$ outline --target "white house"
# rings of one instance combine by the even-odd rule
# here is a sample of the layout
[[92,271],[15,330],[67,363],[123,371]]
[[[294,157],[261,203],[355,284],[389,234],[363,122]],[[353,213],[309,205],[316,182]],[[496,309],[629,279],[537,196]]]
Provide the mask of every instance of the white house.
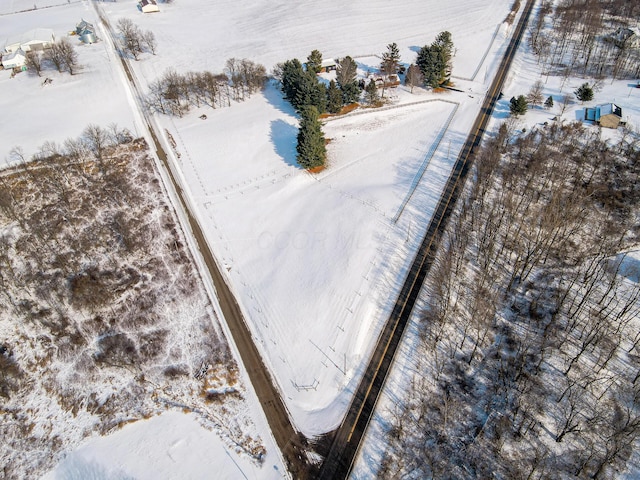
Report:
[[156,2],[156,0],[140,0],[139,5],[138,3],[140,10],[144,13],[146,13],[159,12],[159,8]]
[[55,41],[55,36],[52,29],[38,28],[10,38],[5,45],[5,52],[12,53],[20,49],[24,52],[35,50],[43,50],[47,48],[50,48]]
[[16,51],[9,53],[5,53],[2,57],[2,66],[6,69],[20,68],[24,66],[26,62],[26,55],[22,49],[18,48]]

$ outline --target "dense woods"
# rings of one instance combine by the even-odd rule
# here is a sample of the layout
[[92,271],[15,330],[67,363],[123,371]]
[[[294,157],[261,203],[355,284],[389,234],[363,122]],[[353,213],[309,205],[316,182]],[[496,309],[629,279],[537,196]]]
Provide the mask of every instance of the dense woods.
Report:
[[414,354],[416,372],[404,398],[389,414],[388,447],[379,472],[382,478],[611,478],[618,475],[640,443],[640,265],[626,253],[639,247],[640,235],[637,219],[640,212],[640,139],[627,131],[616,141],[603,141],[596,130],[574,124],[552,124],[513,138],[506,125],[477,155],[473,175],[449,224],[427,283],[427,305],[420,320],[421,340]]
[[626,0],[562,0],[554,7],[552,2],[545,0],[532,24],[530,41],[534,51],[547,74],[560,75],[566,78],[572,74],[600,78],[610,77],[617,78],[631,78],[640,76],[640,49],[631,47],[625,40],[625,28],[636,26],[631,20],[640,16],[640,3]]

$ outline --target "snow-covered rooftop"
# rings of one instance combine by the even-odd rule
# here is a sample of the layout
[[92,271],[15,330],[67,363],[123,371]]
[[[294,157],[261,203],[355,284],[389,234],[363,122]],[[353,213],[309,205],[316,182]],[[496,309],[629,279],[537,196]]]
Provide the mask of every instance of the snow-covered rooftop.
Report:
[[10,37],[5,44],[5,51],[12,52],[21,47],[33,43],[43,43],[52,42],[55,38],[53,29],[43,28],[36,28],[21,34]]

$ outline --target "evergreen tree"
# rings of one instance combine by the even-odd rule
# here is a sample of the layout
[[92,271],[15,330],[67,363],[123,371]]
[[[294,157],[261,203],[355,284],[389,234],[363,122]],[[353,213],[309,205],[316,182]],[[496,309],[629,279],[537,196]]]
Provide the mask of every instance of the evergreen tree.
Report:
[[416,63],[419,66],[424,78],[425,85],[436,88],[449,82],[451,71],[451,60],[453,53],[453,45],[450,32],[444,31],[439,34],[434,42],[430,46],[425,45],[419,51]]
[[398,70],[400,63],[400,56],[398,48],[396,43],[392,43],[387,46],[387,52],[382,53],[381,72],[385,75],[389,75],[396,74]]
[[349,56],[347,56],[337,62],[336,80],[341,89],[344,91],[344,87],[350,83],[355,83],[357,72],[357,63]]
[[439,49],[436,47],[426,45],[420,49],[416,62],[424,77],[425,85],[435,88],[439,87],[442,76],[441,66],[441,62],[439,58],[440,54]]
[[527,100],[524,95],[521,95],[517,97],[512,97],[510,100],[510,111],[512,115],[517,116],[525,114],[527,110],[528,106]]
[[550,109],[553,108],[554,104],[553,97],[550,95],[546,100],[544,104],[544,105],[546,109]]
[[306,70],[312,72],[316,74],[320,72],[322,68],[322,53],[317,50],[313,50],[309,56],[307,57]]
[[286,99],[291,101],[296,95],[296,93],[301,83],[305,73],[303,69],[302,65],[298,59],[285,61],[282,65],[281,74],[282,89]]
[[337,65],[336,80],[342,92],[343,104],[350,104],[358,101],[361,93],[356,81],[357,69],[357,64],[349,55],[338,61]]
[[375,82],[372,78],[365,88],[365,97],[368,104],[372,105],[379,101],[379,96],[377,87]]
[[285,96],[296,110],[300,111],[302,107],[309,105],[315,106],[320,113],[326,111],[327,100],[326,87],[319,80],[313,71],[305,71],[298,59],[295,59],[284,62],[281,70],[282,82],[282,89]]
[[341,87],[342,93],[343,104],[347,105],[358,102],[360,98],[361,92],[360,88],[355,81],[346,84]]
[[324,136],[322,132],[317,109],[313,106],[306,106],[301,111],[301,115],[300,128],[297,137],[297,161],[300,166],[306,169],[310,169],[323,166],[326,160],[326,149]]
[[331,80],[328,87],[327,92],[327,108],[328,112],[333,113],[338,113],[341,109],[343,104],[343,100],[342,93],[334,80]]
[[454,46],[452,41],[450,32],[446,31],[442,31],[436,38],[436,39],[432,45],[438,48],[440,61],[442,62],[441,69],[441,85],[449,81],[451,74],[452,67],[451,63],[453,55]]
[[301,78],[299,84],[294,94],[294,97],[290,100],[295,109],[300,111],[306,106],[314,106],[320,114],[326,112],[327,100],[326,86],[318,80],[315,73],[307,71]]
[[587,83],[583,83],[574,93],[581,102],[590,101],[593,99],[594,95],[593,88]]

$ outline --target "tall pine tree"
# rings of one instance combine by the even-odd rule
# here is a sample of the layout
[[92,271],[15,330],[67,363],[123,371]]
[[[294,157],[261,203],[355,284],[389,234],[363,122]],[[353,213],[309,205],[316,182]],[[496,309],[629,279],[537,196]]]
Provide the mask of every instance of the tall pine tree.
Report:
[[377,86],[374,80],[372,78],[366,86],[365,91],[365,97],[367,101],[370,105],[373,105],[379,101],[380,99]]
[[337,67],[336,80],[342,92],[343,98],[343,104],[349,104],[357,102],[359,99],[361,91],[356,81],[357,71],[357,64],[349,55],[338,61]]
[[293,100],[305,74],[302,65],[298,59],[293,59],[287,61],[282,64],[282,89],[285,96],[289,101]]
[[392,42],[391,44],[387,45],[387,51],[382,54],[381,71],[384,75],[388,76],[397,73],[400,63],[400,56],[397,44]]
[[416,63],[419,67],[424,76],[425,85],[436,88],[449,82],[451,71],[451,61],[453,53],[453,44],[450,32],[444,31],[439,34],[434,42],[430,46],[425,45],[419,51]]
[[320,72],[322,68],[322,53],[318,50],[313,50],[309,56],[308,55],[307,60],[306,67],[307,71],[311,71],[316,74]]
[[300,111],[306,106],[315,106],[319,113],[326,112],[327,100],[326,86],[319,81],[315,73],[307,70],[300,79],[300,82],[294,96],[290,100],[296,110]]
[[337,113],[341,110],[343,103],[342,97],[342,93],[334,80],[331,80],[328,87],[327,92],[327,109],[329,113]]
[[326,149],[324,136],[320,125],[318,110],[313,106],[307,106],[301,109],[301,115],[300,128],[297,137],[297,161],[300,166],[306,169],[312,169],[324,165],[326,160]]

